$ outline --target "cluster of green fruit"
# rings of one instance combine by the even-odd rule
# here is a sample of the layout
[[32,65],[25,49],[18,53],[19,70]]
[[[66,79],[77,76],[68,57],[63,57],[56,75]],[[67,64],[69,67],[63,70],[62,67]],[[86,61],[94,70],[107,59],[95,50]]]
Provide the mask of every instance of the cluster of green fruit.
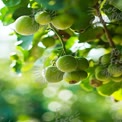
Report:
[[41,11],[37,12],[34,16],[35,17],[31,17],[27,15],[20,16],[20,17],[16,19],[15,24],[15,31],[20,34],[23,35],[29,35],[34,34],[37,30],[38,32],[39,27],[43,25],[46,25],[50,23],[56,28],[62,30],[68,29],[73,23],[73,17],[69,16],[71,15],[65,14],[61,14],[54,16],[55,15],[51,16],[51,14],[49,12],[45,11]]
[[46,81],[53,83],[63,81],[61,80],[68,82],[69,84],[73,84],[78,83],[84,79],[87,78],[88,75],[86,71],[85,70],[89,67],[89,63],[88,60],[82,57],[83,58],[76,58],[70,55],[66,55],[59,57],[56,62],[54,66],[50,66],[46,67],[45,72],[44,71]]
[[111,81],[118,82],[122,82],[122,55],[119,53],[115,53],[115,50],[110,53],[106,54],[104,54],[104,55],[100,57],[100,61],[96,68],[95,67],[95,72],[94,74],[96,75],[91,76],[91,83],[92,85],[97,87],[98,86],[103,85],[101,84],[105,84]]

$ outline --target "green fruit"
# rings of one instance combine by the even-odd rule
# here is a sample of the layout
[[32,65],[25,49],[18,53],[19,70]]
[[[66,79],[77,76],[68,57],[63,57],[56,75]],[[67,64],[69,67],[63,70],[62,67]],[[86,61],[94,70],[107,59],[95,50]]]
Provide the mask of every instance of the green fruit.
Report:
[[48,82],[55,83],[61,81],[63,79],[63,75],[64,73],[57,69],[58,68],[54,66],[50,66],[46,68],[45,73],[45,77]]
[[104,83],[102,81],[98,80],[95,78],[95,74],[93,74],[89,77],[90,83],[90,85],[94,87],[98,87],[102,85]]
[[82,80],[86,79],[88,75],[86,71],[80,70],[79,72],[81,77],[81,81]]
[[81,72],[79,71],[72,71],[74,72],[70,72],[64,73],[63,80],[69,83],[69,84],[73,84],[78,83],[81,79]]
[[55,42],[55,39],[52,37],[46,37],[41,40],[42,44],[46,47],[49,47],[54,46]]
[[122,75],[122,66],[117,64],[110,64],[108,67],[108,72],[114,77],[118,77]]
[[70,72],[75,71],[77,67],[77,63],[76,59],[72,56],[68,55],[65,55],[61,57],[56,61],[56,64],[57,68],[63,72]]
[[39,26],[34,20],[34,19],[28,16],[22,16],[18,18],[17,18],[15,22],[15,31],[20,34],[23,35],[31,35],[35,33],[39,28]]
[[108,54],[104,54],[104,55],[100,57],[100,61],[102,65],[105,65],[110,64],[111,60],[111,54],[109,52]]
[[83,58],[77,58],[78,66],[79,71],[80,70],[84,70],[88,68],[89,67],[89,63],[87,59]]
[[49,13],[45,11],[41,11],[35,14],[35,21],[41,25],[45,25],[51,22],[51,17]]
[[70,28],[72,26],[74,19],[70,16],[67,14],[60,14],[62,15],[55,16],[52,20],[52,25],[56,28],[60,30],[64,30]]
[[91,79],[90,81],[90,85],[94,87],[98,87],[102,85],[103,84],[102,81],[98,80],[95,78],[96,79]]
[[107,70],[107,68],[102,66],[98,66],[95,70],[95,75],[96,79],[102,81],[103,83],[104,84],[109,82],[110,80],[110,75]]
[[112,81],[117,82],[122,82],[122,75],[118,77],[111,77]]

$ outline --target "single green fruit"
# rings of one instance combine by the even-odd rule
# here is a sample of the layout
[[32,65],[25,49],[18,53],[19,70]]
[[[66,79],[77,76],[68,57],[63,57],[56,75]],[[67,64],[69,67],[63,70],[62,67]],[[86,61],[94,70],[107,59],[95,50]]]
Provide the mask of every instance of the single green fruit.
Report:
[[103,83],[104,84],[110,82],[110,77],[111,77],[107,70],[107,68],[102,66],[98,66],[95,70],[95,75],[96,79],[102,81]]
[[41,40],[42,44],[46,47],[49,47],[54,46],[55,42],[55,39],[52,37],[46,37]]
[[60,14],[62,15],[55,16],[52,20],[52,25],[56,28],[60,30],[64,30],[70,28],[72,26],[74,19],[70,16],[67,14]]
[[81,77],[81,81],[82,80],[86,79],[88,75],[86,71],[82,70],[79,71]]
[[56,61],[56,64],[57,68],[63,72],[70,72],[75,71],[77,67],[77,63],[76,59],[72,56],[68,55],[65,55],[61,57]]
[[104,83],[102,81],[98,80],[95,78],[96,79],[91,79],[90,81],[90,85],[94,87],[98,87],[102,85]]
[[111,77],[112,81],[117,82],[122,82],[122,74],[121,76],[115,77]]
[[79,71],[74,71],[72,72],[68,72],[64,73],[63,80],[69,83],[69,84],[73,84],[78,83],[81,79],[81,72]]
[[41,25],[45,25],[51,22],[51,17],[49,13],[45,11],[41,11],[35,14],[35,21]]
[[110,64],[111,60],[111,54],[109,52],[108,54],[104,54],[104,55],[100,57],[100,61],[102,65],[105,65]]
[[20,34],[23,35],[31,35],[35,33],[39,28],[39,26],[34,20],[34,19],[28,16],[24,16],[26,15],[22,16],[16,19],[15,24],[15,31]]
[[45,73],[45,77],[48,82],[55,83],[61,81],[63,79],[63,75],[64,73],[57,69],[58,68],[54,66],[50,66],[46,68]]
[[85,70],[89,67],[89,63],[87,59],[85,58],[78,58],[76,59],[78,63],[78,66],[77,66],[79,70]]
[[108,67],[108,72],[114,77],[118,77],[122,75],[122,65],[114,64],[110,64]]
[[102,81],[98,80],[95,78],[95,74],[93,74],[89,77],[90,85],[93,87],[98,87],[102,85],[104,83]]

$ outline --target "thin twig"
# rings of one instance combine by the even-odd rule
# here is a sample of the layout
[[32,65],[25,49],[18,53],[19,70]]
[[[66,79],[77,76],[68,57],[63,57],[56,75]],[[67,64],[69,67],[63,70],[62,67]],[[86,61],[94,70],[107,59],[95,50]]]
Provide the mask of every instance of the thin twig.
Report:
[[64,42],[61,36],[56,29],[51,23],[50,26],[53,30],[59,39],[61,43],[63,50],[64,54],[66,54],[66,50]]
[[115,47],[115,45],[111,37],[106,25],[105,21],[103,19],[99,9],[99,4],[97,4],[96,7],[96,11],[101,23],[102,23],[103,27],[104,27],[105,33],[111,47]]

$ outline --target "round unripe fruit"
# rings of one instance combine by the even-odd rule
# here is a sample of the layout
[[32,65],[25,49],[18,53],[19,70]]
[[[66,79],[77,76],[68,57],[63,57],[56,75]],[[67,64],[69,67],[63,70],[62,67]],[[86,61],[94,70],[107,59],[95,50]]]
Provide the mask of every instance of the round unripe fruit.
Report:
[[70,28],[72,26],[73,22],[73,18],[70,16],[66,14],[62,14],[57,16],[56,16],[52,19],[52,23],[54,27],[60,30],[64,30]]
[[95,78],[90,80],[90,85],[94,87],[98,87],[102,85],[102,81],[98,80]]
[[108,69],[102,66],[98,66],[95,70],[95,75],[96,79],[102,81],[103,83],[104,84],[110,82],[110,75],[107,70]]
[[77,63],[76,59],[72,56],[68,55],[67,55],[60,57],[56,62],[56,64],[57,68],[63,72],[70,72],[75,71],[77,67]]
[[46,47],[50,47],[54,45],[55,43],[55,39],[52,37],[46,37],[41,40],[42,44]]
[[41,11],[35,14],[35,21],[41,25],[45,25],[51,22],[51,17],[49,13],[45,11]]
[[50,66],[46,68],[45,73],[45,77],[48,82],[55,83],[61,81],[63,79],[63,75],[64,73],[57,69],[58,68],[54,66]]
[[28,16],[22,16],[18,18],[17,18],[15,22],[15,31],[20,34],[23,35],[31,35],[35,33],[39,28],[39,24],[36,23],[33,18],[32,18]]
[[110,54],[106,54],[100,57],[101,64],[104,65],[110,64],[111,58],[111,54],[109,53]]
[[73,84],[78,83],[81,79],[81,72],[79,71],[72,71],[74,72],[70,72],[64,73],[63,80],[69,83],[69,84]]
[[88,75],[86,71],[80,70],[79,72],[81,77],[81,81],[82,80],[86,79]]
[[108,72],[114,77],[118,77],[122,75],[122,66],[117,64],[110,64],[108,67]]
[[87,59],[83,58],[77,58],[78,66],[79,71],[80,70],[84,70],[88,68],[89,67],[89,63]]
[[122,75],[118,77],[111,77],[112,81],[117,82],[122,82]]

